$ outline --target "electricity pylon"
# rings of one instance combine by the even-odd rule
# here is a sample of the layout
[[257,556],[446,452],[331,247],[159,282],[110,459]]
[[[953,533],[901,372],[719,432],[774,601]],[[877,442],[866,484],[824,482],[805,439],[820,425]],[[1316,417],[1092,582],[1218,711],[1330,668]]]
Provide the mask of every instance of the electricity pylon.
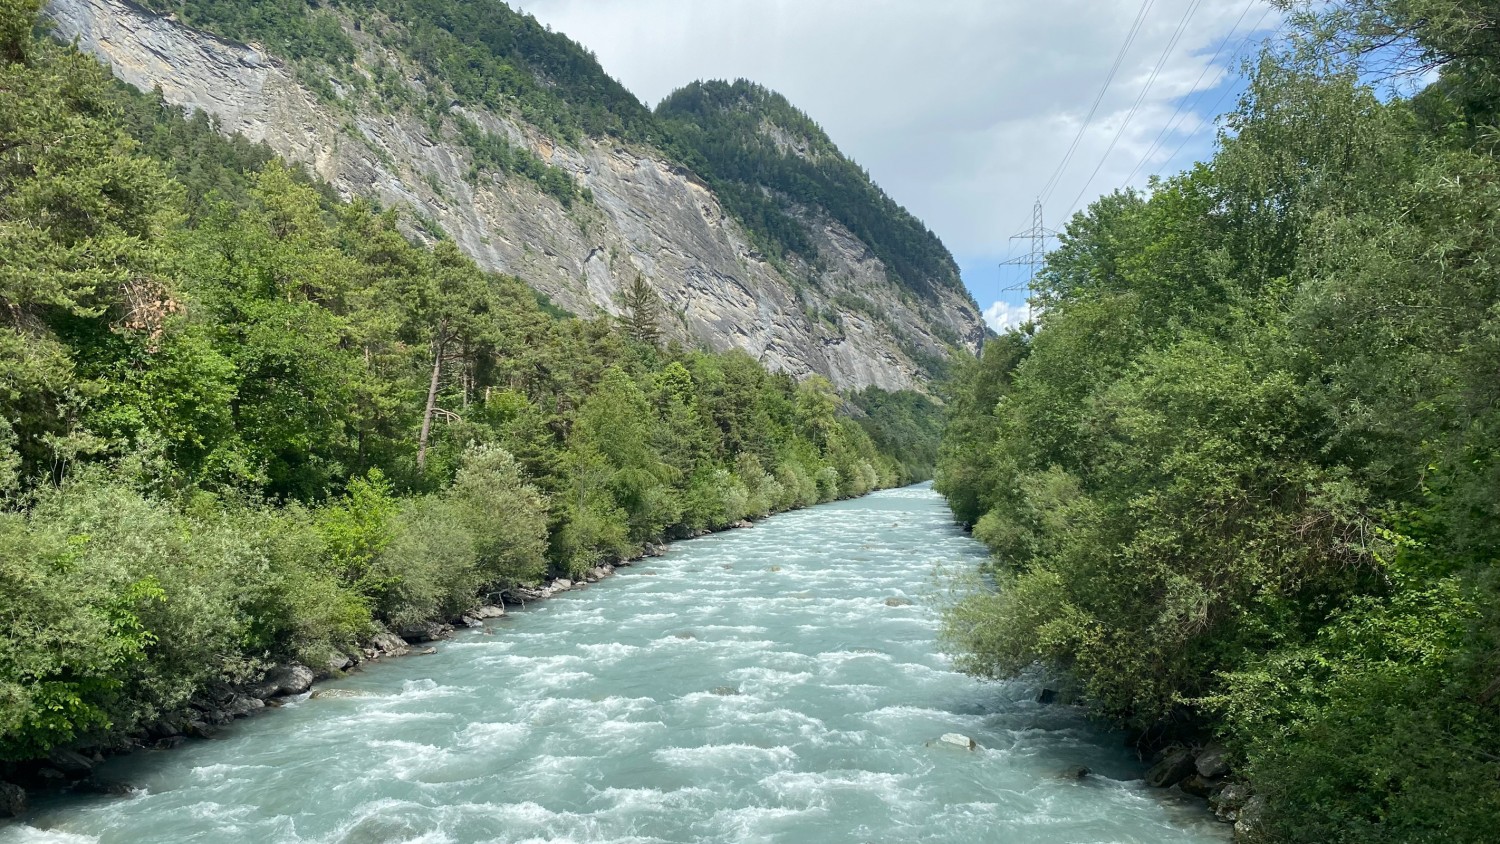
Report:
[[1033,205],[1032,226],[1028,229],[1011,237],[1011,241],[1029,241],[1028,252],[999,266],[1024,266],[1029,268],[1029,274],[1024,282],[1002,288],[1002,292],[1021,292],[1026,302],[1027,322],[1032,319],[1031,291],[1034,280],[1045,260],[1048,238],[1057,236],[1056,232],[1045,227],[1043,217],[1043,207],[1039,197]]

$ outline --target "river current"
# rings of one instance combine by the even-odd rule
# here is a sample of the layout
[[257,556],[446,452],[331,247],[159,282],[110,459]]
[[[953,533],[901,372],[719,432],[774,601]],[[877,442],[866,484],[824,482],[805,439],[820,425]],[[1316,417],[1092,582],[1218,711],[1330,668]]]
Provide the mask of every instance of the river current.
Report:
[[[235,724],[220,739],[111,760],[100,774],[135,787],[130,797],[64,797],[42,802],[24,822],[0,827],[0,842],[326,842],[330,844],[468,844],[472,842],[937,842],[1206,844],[1227,839],[1203,809],[1148,789],[1119,735],[1098,730],[1070,708],[1037,704],[1034,682],[984,683],[955,673],[937,648],[939,572],[973,569],[985,551],[955,527],[942,499],[923,485],[777,516],[755,527],[679,543],[663,558],[636,563],[604,582],[536,604],[437,646],[438,654],[388,661],[317,688],[325,693]],[[972,751],[938,741],[954,731],[978,742]],[[1095,772],[1083,781],[1062,775],[1080,764]]]

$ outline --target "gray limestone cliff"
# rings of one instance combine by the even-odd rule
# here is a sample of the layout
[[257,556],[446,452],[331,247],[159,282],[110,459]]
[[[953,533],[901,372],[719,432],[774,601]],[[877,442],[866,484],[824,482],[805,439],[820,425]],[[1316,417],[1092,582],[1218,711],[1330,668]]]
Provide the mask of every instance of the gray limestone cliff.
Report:
[[[453,105],[440,121],[346,107],[312,91],[293,68],[256,45],[235,43],[191,28],[122,0],[53,0],[48,7],[58,36],[105,61],[119,78],[144,90],[159,88],[167,101],[216,116],[223,130],[265,143],[288,160],[303,163],[347,197],[364,196],[406,212],[418,235],[437,226],[483,266],[519,277],[562,307],[582,315],[619,312],[618,292],[640,272],[664,300],[663,328],[669,337],[718,349],[740,348],[770,367],[797,375],[824,374],[841,387],[923,388],[933,364],[957,346],[974,351],[983,335],[982,317],[966,293],[948,288],[929,298],[915,296],[891,280],[882,262],[851,231],[813,210],[800,216],[819,252],[816,261],[769,262],[704,181],[651,146],[595,137],[564,144],[511,115]],[[457,142],[459,120],[467,120],[567,173],[591,199],[566,205],[520,176],[474,175],[468,148]],[[351,27],[360,54],[355,67],[402,66],[402,59]],[[414,74],[405,84],[421,86]]]

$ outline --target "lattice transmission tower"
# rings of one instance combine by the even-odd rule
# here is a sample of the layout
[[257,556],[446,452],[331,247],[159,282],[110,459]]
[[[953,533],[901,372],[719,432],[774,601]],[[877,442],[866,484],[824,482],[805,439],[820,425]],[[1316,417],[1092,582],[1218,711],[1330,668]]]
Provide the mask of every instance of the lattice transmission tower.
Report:
[[1027,241],[1028,252],[1018,257],[1003,263],[999,266],[1024,266],[1029,268],[1029,274],[1023,282],[1002,288],[1002,292],[1021,292],[1026,302],[1026,314],[1028,323],[1032,317],[1031,293],[1034,280],[1045,260],[1048,239],[1056,236],[1058,232],[1045,228],[1042,203],[1038,197],[1033,207],[1032,224],[1030,228],[1011,237],[1010,241]]

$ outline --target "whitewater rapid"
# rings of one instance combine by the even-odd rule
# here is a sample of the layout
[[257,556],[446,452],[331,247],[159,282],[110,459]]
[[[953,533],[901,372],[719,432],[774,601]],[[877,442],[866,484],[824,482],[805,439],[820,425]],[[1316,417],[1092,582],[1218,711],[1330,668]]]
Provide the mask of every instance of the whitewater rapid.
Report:
[[[437,646],[438,654],[389,661],[318,688],[323,694],[235,724],[220,739],[111,760],[99,774],[134,786],[130,797],[53,797],[20,822],[0,827],[0,842],[216,842],[317,842],[329,844],[468,844],[472,842],[938,842],[1207,844],[1228,839],[1201,807],[1147,788],[1119,735],[1096,729],[1071,708],[1038,705],[1034,682],[981,682],[955,673],[935,643],[945,573],[973,570],[984,549],[953,526],[942,499],[924,485],[773,517],[757,526],[676,544],[666,557],[638,563],[604,582],[539,603]],[[974,752],[937,741],[953,731],[977,740]],[[1063,774],[1081,764],[1095,772],[1083,781]]]

